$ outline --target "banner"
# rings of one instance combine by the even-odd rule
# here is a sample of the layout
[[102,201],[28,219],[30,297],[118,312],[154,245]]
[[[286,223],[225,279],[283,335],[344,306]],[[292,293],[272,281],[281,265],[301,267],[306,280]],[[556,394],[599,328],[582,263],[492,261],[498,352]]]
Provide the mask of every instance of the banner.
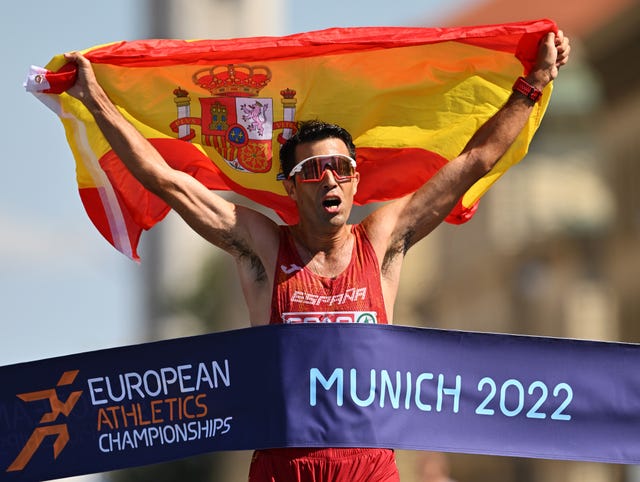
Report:
[[111,349],[0,367],[0,479],[10,481],[43,480],[155,463],[213,451],[284,447],[381,447],[634,464],[640,463],[640,345],[425,329],[382,325],[316,324],[266,326]]
[[[456,157],[479,127],[505,103],[518,76],[527,74],[535,62],[540,39],[558,28],[550,19],[490,26],[450,28],[415,28],[395,27],[339,28],[280,37],[261,37],[226,40],[143,40],[93,47],[83,51],[93,65],[98,80],[125,117],[156,147],[169,164],[194,176],[211,189],[232,190],[276,211],[288,225],[297,222],[297,210],[278,179],[280,146],[296,130],[296,121],[316,118],[341,125],[353,134],[361,178],[355,200],[356,205],[398,198],[414,191],[450,160]],[[142,231],[151,228],[167,214],[169,207],[147,191],[131,176],[108,145],[91,116],[80,102],[63,92],[74,83],[75,68],[60,55],[53,58],[44,69],[34,68],[25,85],[61,118],[75,160],[80,197],[92,222],[105,238],[125,255],[138,260],[137,245]],[[549,84],[516,142],[489,174],[473,185],[446,219],[461,224],[474,214],[478,200],[505,171],[523,158],[547,108],[553,87]]]

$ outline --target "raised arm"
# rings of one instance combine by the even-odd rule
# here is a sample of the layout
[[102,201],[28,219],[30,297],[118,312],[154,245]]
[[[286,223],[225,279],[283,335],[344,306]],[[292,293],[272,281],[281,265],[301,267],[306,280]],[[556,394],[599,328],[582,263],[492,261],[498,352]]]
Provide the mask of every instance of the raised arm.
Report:
[[[401,259],[409,248],[439,225],[453,208],[463,194],[478,180],[490,171],[515,140],[527,122],[535,102],[521,93],[514,92],[502,108],[476,132],[458,157],[448,163],[424,185],[413,194],[387,205],[370,215],[364,222],[380,258],[383,258],[383,275],[386,268],[398,271],[393,266],[393,260]],[[527,83],[540,90],[557,77],[559,68],[568,61],[570,46],[568,40],[561,31],[557,34],[549,33],[540,44],[536,64],[526,78]]]
[[212,192],[188,174],[172,169],[157,151],[137,129],[124,118],[98,83],[90,62],[79,53],[71,53],[66,55],[67,60],[74,62],[78,65],[78,77],[75,85],[67,92],[81,101],[93,116],[98,126],[114,151],[133,175],[147,189],[160,197],[184,219],[193,229],[210,242],[237,257],[254,254],[257,243],[253,242],[253,236],[269,237],[275,226],[268,218],[254,211],[234,205]]

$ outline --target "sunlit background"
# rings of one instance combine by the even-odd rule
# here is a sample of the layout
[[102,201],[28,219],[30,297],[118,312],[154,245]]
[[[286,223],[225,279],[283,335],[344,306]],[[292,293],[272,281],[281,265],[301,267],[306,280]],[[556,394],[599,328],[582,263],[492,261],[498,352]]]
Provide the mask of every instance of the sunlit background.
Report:
[[[286,34],[338,26],[395,25],[420,26],[476,25],[545,18],[554,19],[573,40],[573,59],[558,79],[549,111],[525,161],[510,172],[485,196],[473,221],[461,227],[442,226],[409,253],[394,317],[399,324],[633,342],[640,342],[640,299],[637,279],[640,272],[640,160],[640,4],[635,0],[544,0],[523,3],[510,0],[409,0],[353,2],[338,1],[240,0],[141,1],[115,0],[100,2],[61,0],[4,3],[0,21],[5,73],[0,77],[5,113],[0,121],[3,145],[0,202],[0,365],[152,340],[246,326],[246,312],[230,259],[201,242],[174,216],[142,238],[140,266],[127,259],[105,242],[86,217],[77,192],[73,160],[58,119],[21,87],[30,64],[45,65],[54,54],[115,41],[149,37],[212,38]],[[447,479],[418,475],[421,467],[447,466],[451,477],[459,482],[638,482],[640,475],[635,467],[450,454],[397,453],[403,482],[443,482]],[[250,453],[240,452],[198,457],[174,464],[76,478],[94,481],[246,480]]]

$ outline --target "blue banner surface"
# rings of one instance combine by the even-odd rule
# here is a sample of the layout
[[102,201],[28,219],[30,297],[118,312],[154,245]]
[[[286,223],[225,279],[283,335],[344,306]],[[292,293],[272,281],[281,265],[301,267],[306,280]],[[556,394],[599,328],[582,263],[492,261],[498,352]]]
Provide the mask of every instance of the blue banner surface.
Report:
[[50,479],[155,463],[213,451],[302,446],[380,447],[633,464],[640,463],[640,345],[375,325],[327,324],[266,326],[111,349],[0,367],[0,479],[9,481]]

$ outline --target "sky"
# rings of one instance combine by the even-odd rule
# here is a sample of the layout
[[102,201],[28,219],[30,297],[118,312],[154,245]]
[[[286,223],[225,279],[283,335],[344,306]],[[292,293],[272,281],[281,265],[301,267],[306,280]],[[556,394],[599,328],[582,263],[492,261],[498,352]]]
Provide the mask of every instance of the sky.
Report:
[[[5,113],[0,119],[0,138],[2,142],[0,194],[0,366],[145,341],[141,337],[142,308],[138,301],[141,294],[142,268],[112,248],[93,227],[85,213],[78,195],[73,160],[58,118],[34,97],[24,91],[22,85],[30,65],[43,66],[56,54],[119,40],[133,40],[145,36],[145,28],[139,8],[147,3],[122,0],[103,2],[69,0],[20,2],[11,0],[3,4],[0,27],[4,74],[0,78]],[[338,26],[415,25],[421,20],[434,27],[448,14],[475,0],[368,0],[366,9],[361,9],[361,3],[341,0],[324,0],[320,2],[292,2],[285,34]]]

